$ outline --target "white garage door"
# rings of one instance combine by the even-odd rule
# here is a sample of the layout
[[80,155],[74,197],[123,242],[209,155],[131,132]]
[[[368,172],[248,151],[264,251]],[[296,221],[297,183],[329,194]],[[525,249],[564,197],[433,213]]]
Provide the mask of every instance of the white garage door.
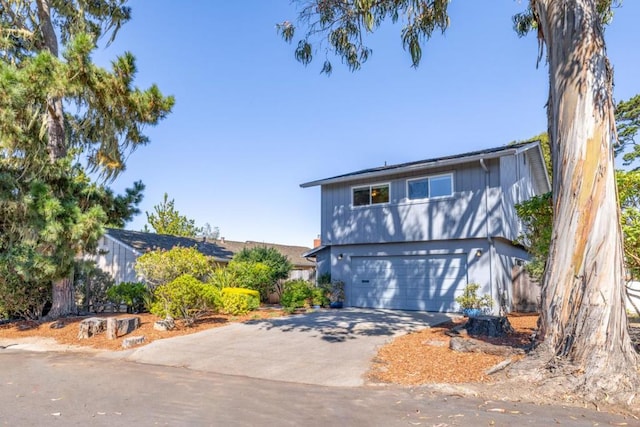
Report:
[[349,292],[349,304],[358,307],[403,309],[408,310],[441,311],[455,311],[455,297],[461,294],[467,282],[467,271],[466,254],[450,254],[446,255],[370,257],[351,257],[353,277]]

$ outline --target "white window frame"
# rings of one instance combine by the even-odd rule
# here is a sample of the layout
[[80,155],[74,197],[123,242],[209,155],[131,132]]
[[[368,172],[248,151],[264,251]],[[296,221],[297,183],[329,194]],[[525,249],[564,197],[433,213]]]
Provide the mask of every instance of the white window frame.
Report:
[[[452,197],[455,192],[455,187],[454,172],[444,173],[424,176],[408,179],[406,181],[406,200],[410,202],[429,200],[434,200]],[[439,196],[431,197],[431,179],[436,178],[440,178],[443,177],[449,177],[451,182],[451,193],[447,195],[443,195]],[[428,192],[429,196],[421,198],[410,198],[409,191],[409,186],[410,182],[417,181],[421,180],[427,180],[428,187]]]
[[[351,207],[356,209],[361,208],[365,208],[375,206],[382,206],[387,205],[391,203],[391,182],[383,182],[381,183],[377,183],[360,185],[356,185],[351,187]],[[382,187],[384,186],[388,187],[389,199],[387,202],[379,203],[372,203],[372,189],[375,187]],[[354,191],[357,189],[364,189],[369,188],[369,203],[364,205],[360,205],[356,206],[354,203]]]

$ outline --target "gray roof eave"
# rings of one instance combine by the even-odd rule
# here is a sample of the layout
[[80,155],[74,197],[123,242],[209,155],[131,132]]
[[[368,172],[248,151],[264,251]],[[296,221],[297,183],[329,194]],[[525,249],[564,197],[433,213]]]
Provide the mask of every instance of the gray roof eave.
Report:
[[325,245],[321,245],[313,249],[302,254],[302,257],[307,258],[312,258],[316,256],[319,252],[327,248],[329,246]]
[[537,141],[517,147],[506,147],[502,150],[489,152],[474,153],[470,155],[462,155],[458,157],[453,157],[441,159],[427,160],[423,162],[417,162],[406,165],[400,165],[384,167],[379,170],[357,172],[314,181],[307,182],[300,185],[303,189],[315,186],[342,183],[364,179],[375,179],[397,174],[431,169],[443,167],[448,167],[475,161],[497,158],[507,155],[511,155],[528,150],[540,144]]

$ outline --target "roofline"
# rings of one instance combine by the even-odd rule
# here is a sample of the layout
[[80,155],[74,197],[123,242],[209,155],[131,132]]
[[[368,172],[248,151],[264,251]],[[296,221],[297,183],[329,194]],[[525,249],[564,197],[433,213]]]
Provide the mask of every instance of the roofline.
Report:
[[539,140],[519,146],[507,146],[502,150],[491,152],[476,152],[469,155],[463,155],[459,157],[435,159],[412,163],[405,166],[397,165],[388,166],[380,170],[366,171],[362,173],[357,172],[308,182],[299,185],[302,189],[320,185],[343,183],[363,179],[380,178],[401,173],[424,170],[442,167],[446,167],[475,161],[498,158],[508,155],[518,154],[539,145]]
[[142,253],[136,249],[129,245],[128,245],[120,240],[110,235],[107,229],[105,229],[105,234],[104,232],[103,237],[107,238],[112,241],[125,247],[126,248],[131,250],[134,254],[139,256],[143,254]]
[[327,248],[329,246],[327,245],[321,245],[306,252],[301,255],[304,258],[310,258],[314,257],[321,251]]

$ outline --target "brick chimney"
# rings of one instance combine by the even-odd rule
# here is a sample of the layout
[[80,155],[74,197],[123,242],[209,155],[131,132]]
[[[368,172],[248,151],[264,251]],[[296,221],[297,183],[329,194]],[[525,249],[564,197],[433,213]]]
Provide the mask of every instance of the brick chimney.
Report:
[[320,235],[318,235],[313,241],[313,248],[317,248],[317,247],[321,246],[321,242]]

